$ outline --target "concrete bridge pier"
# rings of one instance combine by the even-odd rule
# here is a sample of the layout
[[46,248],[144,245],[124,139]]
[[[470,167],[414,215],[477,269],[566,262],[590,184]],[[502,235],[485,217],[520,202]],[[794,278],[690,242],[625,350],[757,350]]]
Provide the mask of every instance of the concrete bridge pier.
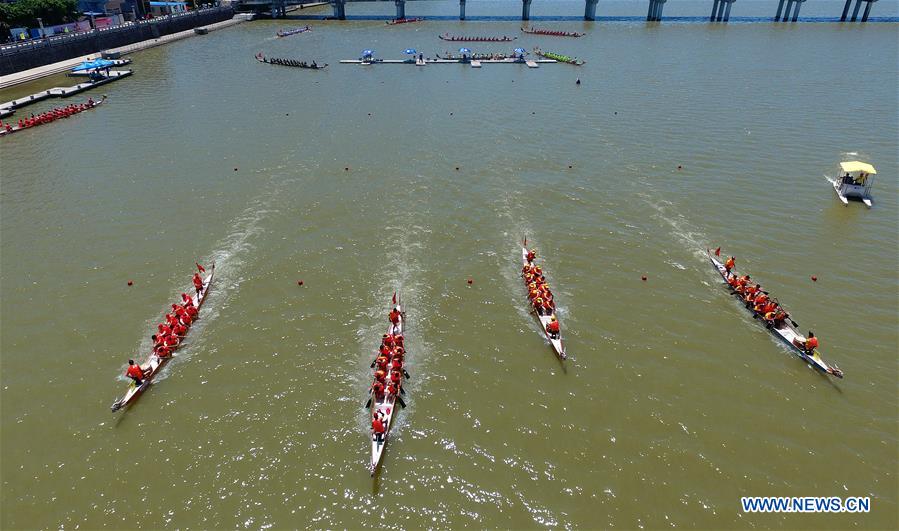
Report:
[[595,21],[595,13],[598,0],[586,0],[585,11],[584,19],[588,21]]
[[460,20],[465,20],[465,9],[466,1],[464,0],[460,0]]
[[663,6],[666,0],[650,0],[650,2],[646,21],[661,21],[662,15]]
[[522,8],[522,20],[526,21],[529,20],[529,13],[531,2],[531,0],[522,0],[523,7]]
[[345,4],[346,0],[332,0],[333,11],[333,15],[336,19],[341,20],[346,20],[345,9]]
[[[774,21],[781,21],[786,22],[788,21],[797,22],[801,6],[805,0],[786,0],[786,8],[783,13],[783,17],[781,18],[782,9],[784,4],[784,0],[780,0]],[[791,9],[792,11],[792,19],[791,16]]]
[[735,0],[714,0],[712,11],[710,17],[710,21],[716,22],[728,22],[730,13],[731,5]]
[[405,19],[405,0],[395,0],[396,10],[396,19]]
[[[862,1],[866,3],[866,7],[862,17],[861,22],[867,22],[873,3],[878,0],[857,0],[852,15],[851,22],[856,22]],[[847,0],[844,6],[841,18],[841,22],[846,21],[848,10],[853,0]]]

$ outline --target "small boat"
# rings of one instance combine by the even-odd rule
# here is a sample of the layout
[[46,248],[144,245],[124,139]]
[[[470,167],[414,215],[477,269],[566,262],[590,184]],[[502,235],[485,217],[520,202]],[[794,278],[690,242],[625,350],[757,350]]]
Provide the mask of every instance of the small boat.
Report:
[[312,27],[311,29],[308,25],[302,28],[296,28],[288,30],[279,30],[277,33],[277,37],[280,38],[289,36],[309,31],[311,31]]
[[[370,419],[374,419],[375,415],[380,415],[386,430],[380,438],[372,429],[370,436],[371,440],[371,455],[370,472],[373,477],[380,463],[387,443],[395,412],[395,405],[399,395],[385,392],[382,396],[372,396],[370,414]],[[397,324],[390,323],[387,330],[387,336],[395,336],[403,334],[405,322],[405,314],[401,304],[394,295],[394,309],[399,312],[399,320]],[[402,389],[404,372],[401,371],[399,388]],[[400,406],[406,407],[400,398]],[[373,378],[373,385],[377,380]]]
[[393,25],[418,22],[424,21],[424,18],[417,17],[419,18],[404,18],[394,19],[386,21],[386,25]]
[[[777,326],[766,322],[766,328],[789,347],[791,352],[822,373],[829,374],[839,378],[843,378],[843,371],[835,365],[830,365],[823,360],[820,354],[816,349],[810,356],[802,346],[806,339],[797,329],[798,324],[790,318],[788,313],[781,326]],[[742,298],[727,282],[728,274],[724,265],[707,249],[708,257],[718,272],[727,288],[737,299],[741,304],[746,305]],[[755,318],[765,320],[753,308],[747,307],[747,309]]]
[[266,58],[261,52],[256,55],[256,59],[261,62],[274,65],[305,69],[322,69],[327,68],[328,64],[319,65],[313,61],[310,65],[306,62],[293,59],[275,58]]
[[462,36],[454,36],[447,33],[438,36],[439,38],[446,41],[465,42],[509,42],[518,38],[505,36],[499,37],[484,37]]
[[0,136],[6,136],[21,131],[29,129],[33,129],[39,126],[44,125],[66,118],[72,117],[85,111],[94,109],[102,104],[106,101],[107,97],[104,95],[101,100],[90,103],[92,100],[85,101],[86,108],[75,113],[59,117],[49,121],[37,123],[29,126],[22,126],[7,124],[0,125]]
[[[536,311],[530,301],[531,300],[527,300],[528,305],[531,312],[537,319],[544,335],[550,343],[559,359],[563,360],[567,359],[567,355],[565,351],[560,331],[558,335],[551,335],[547,330],[547,325],[551,322],[558,319],[555,311],[547,315],[542,315]],[[529,262],[527,258],[528,252],[525,246],[522,246],[522,267],[527,266]],[[524,286],[527,290],[527,285]],[[526,246],[526,239],[524,244]]]
[[526,33],[533,34],[550,36],[571,37],[580,37],[586,35],[586,33],[570,32],[561,31],[555,30],[541,29],[535,28],[527,28],[521,27],[521,31]]
[[849,198],[861,200],[870,209],[873,203],[870,193],[876,170],[871,164],[859,161],[844,161],[839,164],[837,178],[832,183],[834,189],[839,199],[844,205],[848,205]]
[[551,52],[543,51],[538,47],[535,47],[534,50],[535,55],[546,58],[555,60],[561,62],[578,66],[585,64],[585,61],[579,59],[556,53]]
[[[161,357],[157,356],[155,352],[151,352],[146,361],[140,365],[145,374],[141,385],[137,386],[134,382],[131,383],[127,392],[112,404],[111,410],[115,412],[132,403],[139,397],[141,393],[147,389],[155,377],[169,360],[173,356]],[[203,285],[199,298],[194,292],[191,296],[194,306],[199,310],[206,299],[215,273],[215,263],[210,267],[210,272],[203,281]],[[184,342],[180,342],[173,350],[177,350]]]

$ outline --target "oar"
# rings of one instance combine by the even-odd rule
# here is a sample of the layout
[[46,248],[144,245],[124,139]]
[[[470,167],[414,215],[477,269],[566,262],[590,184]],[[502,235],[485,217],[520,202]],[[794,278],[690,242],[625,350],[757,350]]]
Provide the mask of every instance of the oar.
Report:
[[406,404],[405,403],[399,395],[398,396],[397,394],[396,399],[399,403],[404,409],[406,408]]
[[411,379],[411,377],[408,372],[407,372],[405,368],[403,368],[403,373],[406,379]]
[[363,408],[363,409],[367,409],[370,408],[372,401],[373,398],[372,393],[370,388],[369,393],[369,397]]

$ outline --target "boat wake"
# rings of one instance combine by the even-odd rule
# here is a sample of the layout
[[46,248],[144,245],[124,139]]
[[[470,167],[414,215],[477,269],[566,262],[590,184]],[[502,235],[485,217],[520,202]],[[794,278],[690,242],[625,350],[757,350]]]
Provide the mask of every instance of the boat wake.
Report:
[[[242,272],[254,247],[252,243],[252,239],[263,232],[262,221],[276,210],[271,207],[279,196],[281,187],[286,183],[282,183],[252,200],[249,206],[236,217],[230,225],[233,229],[218,242],[206,256],[198,257],[198,261],[208,268],[212,263],[216,263],[216,280],[211,289],[210,296],[200,313],[200,317],[187,336],[183,347],[178,349],[173,358],[153,381],[157,383],[167,378],[172,367],[190,359],[194,353],[205,344],[203,331],[208,324],[216,320],[221,310],[227,306],[229,300],[238,290],[243,280]],[[155,331],[157,323],[162,319],[164,308],[160,308],[146,323],[146,329],[134,355],[134,359],[143,360],[152,350],[152,343],[150,337]],[[178,287],[172,291],[169,297],[171,301],[180,300],[180,293],[194,290],[189,278],[193,271],[188,267],[180,267],[169,283]],[[122,365],[118,380],[129,381],[124,375],[126,365]]]

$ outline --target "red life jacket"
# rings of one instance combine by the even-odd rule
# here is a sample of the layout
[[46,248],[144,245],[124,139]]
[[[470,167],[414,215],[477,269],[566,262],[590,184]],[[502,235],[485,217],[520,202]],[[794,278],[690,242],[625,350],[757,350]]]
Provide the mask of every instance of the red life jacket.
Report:
[[139,365],[135,364],[129,366],[126,372],[126,376],[138,378],[140,379],[144,377],[143,372]]

